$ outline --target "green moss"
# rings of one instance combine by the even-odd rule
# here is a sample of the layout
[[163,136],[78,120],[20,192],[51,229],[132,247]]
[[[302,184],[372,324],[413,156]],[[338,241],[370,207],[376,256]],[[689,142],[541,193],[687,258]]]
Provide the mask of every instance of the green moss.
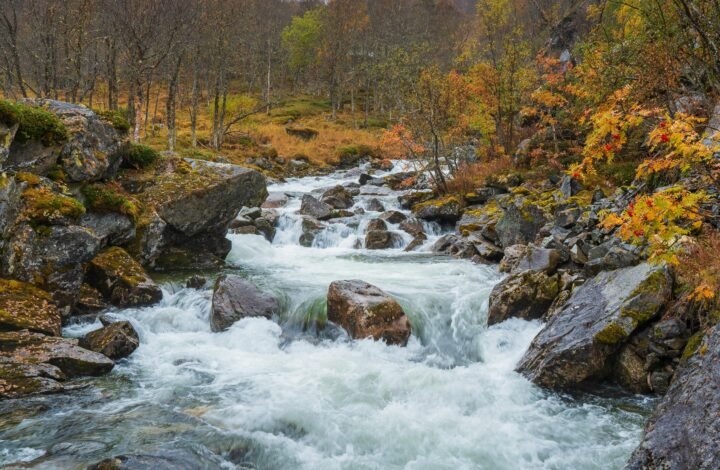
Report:
[[427,207],[442,207],[451,204],[455,204],[462,208],[462,203],[458,197],[454,195],[450,195],[445,197],[434,199],[419,203],[413,206],[413,211],[417,211]]
[[146,168],[152,165],[160,156],[157,151],[145,145],[139,144],[131,143],[125,152],[124,159],[125,164],[130,167],[138,169],[142,168]]
[[60,315],[52,302],[50,294],[30,284],[18,281],[0,279],[0,330],[17,330],[26,329],[52,335],[60,335]]
[[704,338],[704,331],[700,331],[690,337],[685,347],[681,356],[683,360],[686,360],[693,356],[698,350]]
[[47,173],[47,177],[51,180],[57,182],[64,182],[66,179],[66,175],[62,167],[58,165],[54,165]]
[[81,192],[85,198],[87,207],[98,212],[111,212],[123,214],[128,216],[136,221],[140,212],[137,201],[127,195],[119,185],[114,184],[101,185],[97,184],[83,186]]
[[[664,270],[656,270],[634,290],[630,297],[633,298],[647,294],[655,294],[664,290],[667,286],[667,279]],[[622,309],[621,316],[632,318],[636,326],[644,323],[654,316],[657,312],[657,306],[649,303],[646,308],[631,308],[627,307]]]
[[588,190],[582,190],[577,194],[569,198],[567,202],[574,203],[581,207],[589,207],[592,203],[593,193]]
[[96,113],[99,117],[105,121],[110,123],[116,130],[123,134],[127,134],[129,131],[131,126],[125,114],[122,110],[104,110],[102,111],[96,111]]
[[15,136],[15,140],[19,143],[24,143],[30,141],[40,141],[46,146],[59,145],[66,141],[68,137],[67,131],[62,121],[55,115],[43,109],[26,105],[19,103],[13,103],[7,100],[0,100],[0,121],[10,125],[19,124],[18,130]]
[[625,330],[620,326],[616,324],[612,323],[608,325],[595,335],[595,340],[599,342],[604,344],[613,345],[617,344],[623,340],[627,337]]
[[96,256],[91,262],[92,265],[113,277],[117,277],[126,285],[131,287],[139,285],[147,280],[146,274],[142,268],[126,251],[119,247],[110,247]]
[[41,184],[42,180],[38,175],[32,173],[22,172],[18,172],[15,176],[16,181],[25,183],[29,186],[36,186]]
[[32,187],[25,190],[22,194],[22,196],[26,206],[24,214],[31,222],[39,224],[53,221],[63,218],[77,219],[85,213],[85,207],[81,202],[71,197],[56,193],[46,187]]

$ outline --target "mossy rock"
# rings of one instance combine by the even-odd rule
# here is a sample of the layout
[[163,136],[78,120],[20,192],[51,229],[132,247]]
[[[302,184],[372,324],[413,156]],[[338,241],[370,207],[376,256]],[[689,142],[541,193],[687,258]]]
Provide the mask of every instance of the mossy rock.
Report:
[[81,192],[85,199],[86,205],[91,210],[102,213],[105,212],[112,212],[122,214],[128,216],[135,222],[138,218],[141,210],[139,202],[133,198],[119,185],[114,182],[109,184],[92,184],[86,185],[81,188]]
[[0,99],[0,121],[8,125],[19,125],[18,129],[15,135],[15,142],[22,144],[31,141],[39,141],[47,147],[58,145],[64,143],[68,138],[68,132],[62,120],[52,113],[41,108],[21,103],[13,103],[7,100]]
[[61,316],[49,293],[34,286],[20,281],[0,279],[0,330],[19,330],[26,329],[50,335],[61,335]]
[[149,277],[140,264],[131,257],[126,251],[119,247],[110,247],[99,254],[89,262],[86,281],[89,285],[99,290],[108,301],[117,306],[124,307],[150,305],[162,299],[162,291]]
[[32,186],[23,191],[22,198],[25,208],[22,215],[33,224],[43,224],[47,223],[51,224],[68,219],[73,220],[79,219],[85,212],[85,208],[83,204],[75,198],[56,192],[48,186]]

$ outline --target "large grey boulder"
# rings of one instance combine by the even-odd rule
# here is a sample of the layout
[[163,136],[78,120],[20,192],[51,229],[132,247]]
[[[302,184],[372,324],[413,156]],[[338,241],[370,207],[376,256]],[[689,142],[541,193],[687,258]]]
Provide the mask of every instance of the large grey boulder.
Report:
[[550,275],[542,271],[527,270],[512,274],[504,279],[493,288],[489,300],[488,325],[496,324],[511,318],[520,318],[528,320],[543,318],[560,291],[560,280],[558,274]]
[[675,470],[693,469],[702,470],[713,470],[720,467],[720,324],[712,330],[693,356],[678,370],[671,386],[647,423],[642,441],[631,457],[626,469],[631,470],[666,469]]
[[524,203],[520,200],[509,202],[506,201],[501,205],[504,211],[502,216],[495,226],[495,230],[497,234],[500,244],[505,248],[517,244],[527,244],[533,242],[537,236],[540,230],[547,222],[544,212],[538,207],[531,203]]
[[352,338],[359,339],[371,337],[377,340],[382,340],[389,344],[405,346],[411,334],[411,329],[409,321],[401,306],[385,292],[377,287],[360,280],[347,280],[345,281],[336,281],[330,284],[327,299],[327,314],[329,320],[343,327]]
[[560,311],[551,317],[544,329],[536,337],[516,369],[540,386],[556,389],[572,388],[588,381],[602,380],[611,373],[611,358],[640,328],[657,315],[669,300],[672,292],[672,279],[666,268],[642,264],[634,267],[601,273],[575,290]]
[[335,209],[348,209],[354,205],[353,195],[345,187],[338,185],[326,191],[322,196],[321,201],[329,205]]
[[461,218],[463,210],[463,206],[459,199],[455,197],[449,197],[439,200],[432,200],[415,205],[412,209],[414,216],[420,219],[454,224]]
[[31,155],[34,151],[39,155],[48,154],[46,160],[51,160],[54,153],[58,163],[62,168],[69,181],[75,182],[100,180],[114,175],[121,163],[123,147],[127,140],[127,136],[120,132],[90,109],[82,105],[46,99],[26,99],[24,103],[33,106],[41,107],[57,116],[64,124],[68,132],[68,139],[57,152],[54,148],[29,148],[39,143],[28,143],[21,148],[14,145],[11,149],[11,159],[15,158],[16,150],[18,155],[22,154]]
[[218,332],[226,330],[236,322],[247,317],[259,317],[270,318],[279,312],[279,302],[273,297],[263,292],[252,283],[236,275],[228,275],[219,277],[216,282],[212,298],[212,304],[210,318],[212,332]]
[[300,214],[312,217],[319,220],[329,220],[332,216],[333,210],[332,206],[321,201],[309,194],[305,194],[302,199],[301,203]]

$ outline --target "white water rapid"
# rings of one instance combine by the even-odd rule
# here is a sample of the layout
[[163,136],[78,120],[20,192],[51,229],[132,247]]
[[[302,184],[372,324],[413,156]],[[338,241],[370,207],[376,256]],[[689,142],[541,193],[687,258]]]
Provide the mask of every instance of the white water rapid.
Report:
[[[281,211],[278,231],[272,244],[257,235],[228,235],[233,244],[227,271],[240,273],[282,300],[283,312],[278,319],[243,319],[224,333],[211,333],[208,321],[212,289],[186,289],[180,277],[164,280],[164,300],[154,307],[110,311],[112,316],[131,320],[141,338],[141,346],[129,359],[120,362],[109,376],[88,381],[92,386],[61,396],[38,397],[0,408],[0,465],[25,462],[23,468],[80,468],[109,456],[121,454],[178,455],[191,460],[188,468],[324,469],[511,469],[619,469],[636,446],[650,404],[636,397],[599,398],[589,395],[563,396],[542,391],[512,370],[542,325],[514,319],[487,329],[487,299],[492,288],[501,278],[495,268],[431,255],[426,249],[441,233],[440,227],[428,226],[429,239],[424,252],[405,253],[402,248],[372,251],[357,247],[368,221],[380,214],[370,211],[331,225],[316,237],[313,247],[300,247],[301,219],[297,214],[302,194],[358,180],[357,170],[324,176],[296,179],[269,187],[269,191],[287,193],[291,201]],[[314,321],[323,319],[324,300],[330,281],[359,278],[386,290],[403,305],[411,321],[414,333],[406,349],[370,340],[353,341],[337,328],[314,329]],[[388,210],[399,208],[397,193],[367,185],[355,203],[364,209],[371,198],[378,198]],[[78,336],[100,326],[99,322],[68,327],[64,334]],[[406,245],[412,238],[393,227]]]

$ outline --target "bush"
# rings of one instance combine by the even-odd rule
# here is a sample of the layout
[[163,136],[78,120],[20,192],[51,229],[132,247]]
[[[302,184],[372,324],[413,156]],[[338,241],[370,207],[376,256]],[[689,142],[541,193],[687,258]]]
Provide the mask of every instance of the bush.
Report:
[[131,219],[136,220],[140,211],[137,202],[124,192],[124,190],[116,183],[110,183],[112,184],[102,185],[95,184],[82,186],[81,192],[85,199],[87,207],[98,212],[111,212],[118,213],[129,216]]
[[357,145],[352,145],[341,147],[337,149],[337,154],[339,158],[348,157],[366,157],[379,158],[381,157],[379,149],[363,144]]
[[30,106],[19,103],[13,103],[7,100],[0,100],[0,120],[6,124],[10,125],[19,124],[18,130],[15,136],[15,141],[22,143],[35,140],[42,142],[43,145],[48,146],[61,144],[67,140],[68,136],[67,131],[63,123],[58,117],[51,113],[40,108]]
[[126,116],[124,111],[120,110],[105,110],[103,111],[96,111],[97,115],[102,119],[108,122],[118,131],[123,134],[127,134],[131,127],[129,122]]
[[132,143],[129,146],[126,152],[124,160],[125,164],[135,169],[146,168],[154,163],[160,156],[157,151],[145,145]]

